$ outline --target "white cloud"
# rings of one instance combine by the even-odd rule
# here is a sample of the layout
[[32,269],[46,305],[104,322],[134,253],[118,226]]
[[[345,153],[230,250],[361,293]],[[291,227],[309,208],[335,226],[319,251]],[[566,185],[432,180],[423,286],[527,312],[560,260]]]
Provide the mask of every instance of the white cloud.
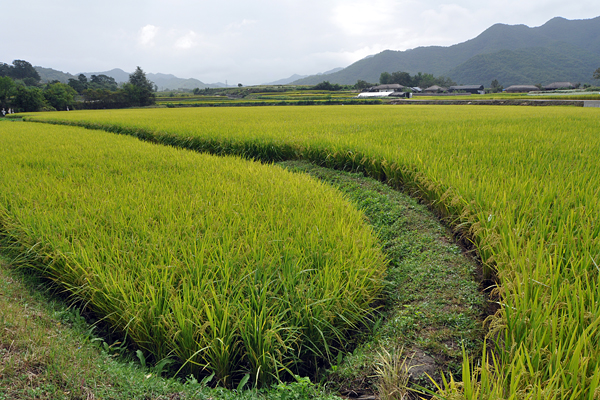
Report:
[[183,50],[186,50],[191,48],[197,46],[198,42],[197,41],[199,35],[195,33],[196,32],[190,30],[189,32],[182,36],[178,38],[175,42],[175,48]]
[[371,1],[357,0],[353,1],[345,1],[334,7],[332,11],[332,22],[346,34],[353,36],[358,36],[371,35],[382,30],[388,30],[394,25],[400,25],[397,12],[400,2],[389,0],[371,0]]
[[158,33],[159,28],[153,25],[147,25],[140,29],[138,36],[138,42],[143,46],[147,47],[151,47],[155,45],[154,40]]
[[483,19],[477,15],[477,9],[468,9],[458,4],[443,4],[438,7],[424,9],[419,15],[418,20],[427,22],[422,24],[418,34],[413,35],[406,43],[406,48],[413,48],[418,46],[437,45],[451,45],[474,37],[473,32],[473,27],[478,25]]
[[[593,18],[600,15],[600,2],[596,0],[527,0],[302,0],[261,0],[257,1],[227,0],[216,2],[185,0],[147,0],[142,3],[106,0],[100,4],[73,0],[58,0],[59,6],[40,0],[20,0],[3,4],[2,14],[13,16],[2,21],[4,32],[23,32],[2,43],[2,63],[24,58],[34,64],[74,73],[122,68],[131,72],[138,64],[147,72],[171,73],[183,77],[194,77],[204,82],[235,81],[246,85],[271,81],[297,73],[306,75],[346,66],[364,57],[387,49],[404,50],[420,46],[456,44],[475,37],[494,23],[519,24],[537,27],[557,15],[569,19]],[[111,20],[111,30],[106,30],[107,20]],[[43,34],[52,31],[53,35]]]
[[247,26],[254,25],[258,23],[259,22],[258,20],[250,19],[244,19],[240,22],[237,22],[231,23],[226,26],[226,29],[231,30],[239,30]]

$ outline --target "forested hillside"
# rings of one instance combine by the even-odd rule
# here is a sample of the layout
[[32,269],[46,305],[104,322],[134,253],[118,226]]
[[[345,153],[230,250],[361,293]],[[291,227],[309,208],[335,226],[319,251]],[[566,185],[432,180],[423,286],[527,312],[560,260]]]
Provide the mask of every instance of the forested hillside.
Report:
[[[567,20],[563,18],[555,18],[540,27],[531,28],[524,25],[513,25],[497,24],[490,27],[474,39],[448,47],[435,46],[421,47],[404,51],[387,50],[376,55],[359,61],[336,73],[326,76],[331,83],[346,84],[354,84],[358,80],[377,82],[382,72],[404,71],[413,74],[420,72],[432,74],[436,76],[446,76],[459,83],[468,84],[485,84],[496,78],[502,85],[539,83],[546,84],[560,80],[564,80],[591,84],[593,71],[600,66],[600,17],[587,20]],[[323,79],[318,76],[312,76],[293,82],[297,84],[315,84]]]

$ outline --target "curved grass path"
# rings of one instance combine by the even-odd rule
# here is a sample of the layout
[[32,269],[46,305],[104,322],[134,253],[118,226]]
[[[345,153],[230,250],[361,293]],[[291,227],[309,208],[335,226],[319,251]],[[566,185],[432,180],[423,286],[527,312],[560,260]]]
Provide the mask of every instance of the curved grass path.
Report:
[[[419,201],[382,183],[359,174],[319,167],[305,161],[284,161],[276,164],[295,172],[310,174],[340,190],[365,216],[378,235],[389,263],[383,293],[383,307],[378,309],[374,323],[361,335],[352,337],[357,346],[331,369],[327,385],[348,396],[371,395],[376,388],[382,398],[391,391],[398,390],[397,397],[409,392],[405,387],[389,388],[382,384],[382,371],[378,371],[383,353],[395,356],[409,367],[408,387],[423,386],[434,390],[433,380],[442,383],[441,374],[460,374],[464,351],[475,358],[481,352],[483,337],[482,320],[487,316],[484,297],[479,280],[480,269],[472,253],[460,247],[451,231]],[[402,382],[402,376],[393,377],[394,383]]]
[[597,133],[599,110],[567,107],[529,108],[481,106],[391,106],[365,107],[329,107],[166,110],[135,110],[42,114],[25,117],[30,120],[69,123],[133,135],[157,142],[220,154],[236,154],[261,160],[306,159],[335,168],[360,171],[423,198],[462,235],[471,239],[485,265],[497,271],[502,301],[498,316],[491,325],[490,333],[496,340],[501,367],[483,371],[479,383],[466,381],[465,397],[487,396],[493,398],[593,398],[600,381],[600,287],[598,283],[600,250],[600,190],[597,184],[600,179],[600,139]]

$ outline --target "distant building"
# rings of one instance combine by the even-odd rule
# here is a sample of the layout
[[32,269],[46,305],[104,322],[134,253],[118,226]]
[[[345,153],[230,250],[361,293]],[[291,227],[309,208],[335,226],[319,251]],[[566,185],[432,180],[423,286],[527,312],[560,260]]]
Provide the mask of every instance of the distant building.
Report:
[[484,86],[482,85],[464,85],[460,86],[450,86],[448,89],[449,92],[465,92],[473,94],[483,94],[485,93]]
[[536,86],[532,85],[512,85],[505,89],[505,92],[512,93],[524,93],[532,91],[537,91],[541,90]]
[[423,90],[423,93],[439,93],[446,92],[448,89],[437,85],[433,85]]
[[391,92],[402,91],[405,87],[405,86],[398,84],[383,84],[385,85],[380,85],[372,87],[367,90],[370,92]]
[[[397,92],[390,91],[388,92],[372,92],[368,91],[366,92],[362,92],[357,95],[358,98],[371,97],[387,97]],[[397,93],[401,93],[403,92],[399,92]]]
[[544,90],[549,90],[568,89],[573,89],[577,86],[571,82],[555,82],[548,85],[544,86]]
[[403,96],[404,94],[403,89],[405,89],[405,86],[398,84],[385,84],[371,87],[360,93],[357,97],[376,97],[399,96]]
[[412,94],[414,94],[410,92],[406,92],[394,91],[396,92],[391,92],[388,97],[405,98],[412,98]]

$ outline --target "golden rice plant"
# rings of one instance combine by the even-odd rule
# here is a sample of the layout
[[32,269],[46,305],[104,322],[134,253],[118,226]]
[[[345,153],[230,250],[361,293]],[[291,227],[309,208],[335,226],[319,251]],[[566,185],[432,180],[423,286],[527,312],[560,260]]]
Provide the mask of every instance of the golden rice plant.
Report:
[[29,263],[85,304],[133,341],[149,357],[158,361],[167,357],[178,359],[186,373],[214,374],[223,385],[231,387],[239,377],[251,372],[253,380],[265,385],[282,374],[303,370],[302,362],[313,357],[328,357],[332,347],[341,345],[346,334],[364,323],[380,290],[385,264],[377,239],[360,214],[337,191],[309,177],[290,173],[280,168],[231,157],[217,157],[143,143],[132,138],[78,128],[22,123],[0,124],[0,230],[4,247],[27,258]]

